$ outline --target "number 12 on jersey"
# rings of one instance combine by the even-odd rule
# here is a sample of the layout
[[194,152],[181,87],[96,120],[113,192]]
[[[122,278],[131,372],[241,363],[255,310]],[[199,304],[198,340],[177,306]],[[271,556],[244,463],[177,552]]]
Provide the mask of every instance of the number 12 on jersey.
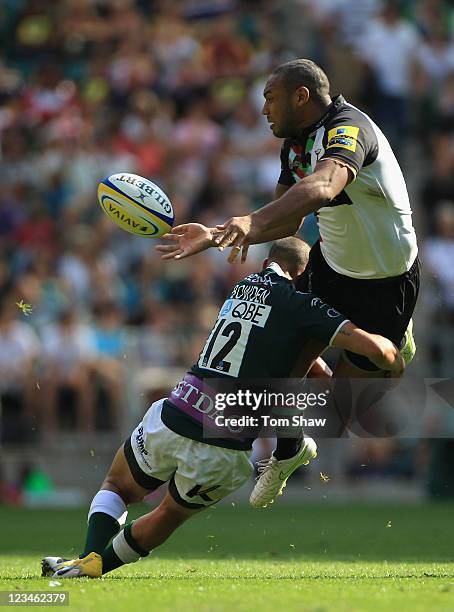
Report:
[[199,358],[198,367],[219,372],[234,377],[238,377],[249,339],[251,331],[254,327],[264,327],[271,310],[271,306],[234,299],[229,299],[224,303],[214,327]]

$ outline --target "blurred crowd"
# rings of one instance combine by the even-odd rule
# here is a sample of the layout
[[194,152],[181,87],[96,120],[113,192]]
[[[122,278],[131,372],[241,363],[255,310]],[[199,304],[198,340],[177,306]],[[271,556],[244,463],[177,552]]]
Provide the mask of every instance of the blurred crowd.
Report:
[[[0,386],[3,442],[44,439],[59,429],[119,429],[129,366],[187,367],[195,360],[225,293],[237,278],[260,266],[264,248],[252,249],[246,266],[231,266],[215,251],[186,262],[165,265],[156,254],[153,242],[121,232],[102,212],[96,197],[97,182],[113,172],[134,172],[158,183],[172,198],[178,223],[194,219],[211,225],[259,207],[271,199],[279,172],[280,141],[275,139],[261,116],[262,93],[267,73],[273,66],[296,57],[309,57],[322,65],[331,80],[333,94],[340,93],[369,113],[388,135],[409,182],[426,275],[432,286],[426,305],[433,323],[451,329],[454,318],[454,2],[446,0],[177,0],[3,0],[0,5]],[[429,343],[431,375],[440,375],[439,365],[446,359],[444,346],[434,339]]]

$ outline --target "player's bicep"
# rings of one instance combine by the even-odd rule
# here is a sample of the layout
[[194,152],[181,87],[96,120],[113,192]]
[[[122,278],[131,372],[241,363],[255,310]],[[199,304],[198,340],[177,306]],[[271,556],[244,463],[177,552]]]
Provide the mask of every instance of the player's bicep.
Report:
[[326,159],[318,163],[312,176],[323,186],[324,190],[328,195],[331,200],[342,192],[345,188],[355,177],[354,171],[347,165],[337,160]]

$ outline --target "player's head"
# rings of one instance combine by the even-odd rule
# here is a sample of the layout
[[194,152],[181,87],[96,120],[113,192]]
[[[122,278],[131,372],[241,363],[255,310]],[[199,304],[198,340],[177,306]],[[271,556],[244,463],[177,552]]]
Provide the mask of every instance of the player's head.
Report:
[[262,112],[267,117],[274,135],[279,138],[293,137],[297,136],[303,125],[317,120],[317,111],[331,102],[329,95],[330,85],[327,76],[319,66],[310,60],[304,59],[296,59],[280,65],[271,73],[265,86],[264,93],[265,100]]
[[288,274],[292,280],[303,273],[308,263],[310,248],[305,241],[298,237],[294,236],[283,238],[276,241],[271,246],[267,259],[264,260],[263,267],[266,268],[272,262],[279,264],[283,271]]

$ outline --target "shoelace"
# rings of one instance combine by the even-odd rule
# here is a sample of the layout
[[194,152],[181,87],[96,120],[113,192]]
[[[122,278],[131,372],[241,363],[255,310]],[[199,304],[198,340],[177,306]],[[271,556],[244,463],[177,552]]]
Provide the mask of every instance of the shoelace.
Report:
[[274,457],[269,458],[260,460],[256,463],[258,474],[258,475],[255,480],[258,480],[263,474],[265,472],[269,469],[275,464],[277,463],[277,462]]

